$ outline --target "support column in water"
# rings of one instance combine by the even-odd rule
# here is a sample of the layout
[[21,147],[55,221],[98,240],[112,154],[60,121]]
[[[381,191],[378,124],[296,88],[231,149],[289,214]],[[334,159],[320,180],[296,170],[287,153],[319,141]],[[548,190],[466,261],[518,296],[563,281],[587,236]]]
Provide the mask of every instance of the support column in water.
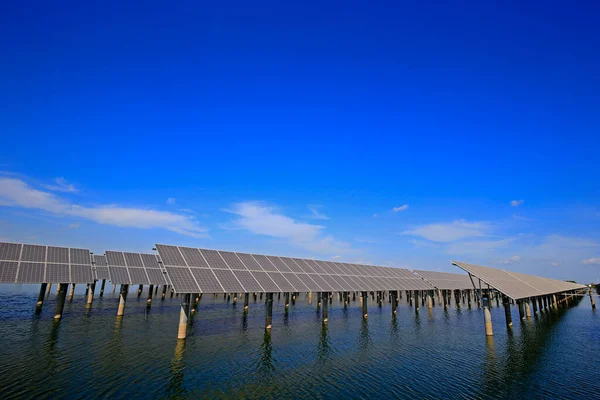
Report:
[[129,290],[129,285],[127,284],[121,284],[119,299],[119,303],[118,307],[117,316],[123,316],[128,292]]
[[106,279],[102,279],[101,287],[100,290],[99,297],[103,297],[105,286]]
[[312,304],[312,291],[309,291],[308,294],[308,304]]
[[322,320],[323,324],[326,324],[328,321],[328,301],[327,301],[329,294],[328,292],[324,292],[323,295],[323,296],[325,299],[325,301],[323,301],[322,314]]
[[446,290],[443,290],[442,293],[443,300],[443,304],[444,310],[447,310],[448,306],[447,295]]
[[414,305],[415,307],[415,312],[418,312],[419,308],[419,291],[414,291],[415,299]]
[[558,308],[558,304],[556,295],[554,293],[552,296],[553,305],[556,310]]
[[91,283],[89,288],[87,300],[87,305],[90,306],[92,305],[94,296],[95,286],[96,285],[95,281]]
[[289,308],[290,302],[290,294],[291,293],[287,292],[285,294],[285,307],[286,309]]
[[512,327],[513,325],[512,320],[512,316],[510,306],[510,300],[507,295],[502,295],[502,298],[505,311],[505,315],[506,323],[507,327]]
[[265,328],[269,331],[272,327],[272,319],[273,297],[273,293],[266,293],[266,297],[265,306],[266,311]]
[[138,288],[138,290],[137,295],[139,299],[141,296],[141,294],[143,290],[143,285],[140,284]]
[[363,292],[365,291],[361,292],[361,302],[363,318],[366,319],[368,316],[368,309],[367,304],[368,296],[367,292]]
[[429,291],[427,291],[427,301],[428,309],[430,309],[431,310],[433,306],[432,297],[433,296],[431,296]]
[[161,298],[161,300],[162,302],[165,298],[166,297],[167,285],[163,285],[162,293]]
[[521,301],[524,301],[525,309],[525,315],[527,319],[531,319],[531,311],[529,303],[529,299],[525,299]]
[[524,307],[523,300],[517,300],[517,302],[519,313],[520,318],[522,321],[525,317],[525,312]]
[[149,288],[147,302],[147,306],[150,306],[152,302],[154,290],[153,291],[154,285],[150,285]]
[[482,303],[483,307],[484,315],[485,330],[486,336],[493,336],[493,329],[492,325],[491,314],[489,310],[489,305],[490,301],[488,292],[485,293],[487,294],[482,295]]
[[249,303],[250,293],[244,293],[244,310],[248,310],[249,306]]
[[592,288],[590,286],[589,291],[589,295],[592,308],[593,311],[594,309],[595,311],[596,307],[594,299],[592,292]]
[[467,290],[467,294],[466,294],[468,306],[470,309],[472,305],[472,299],[471,290]]
[[59,284],[58,285],[58,292],[56,302],[56,310],[55,314],[54,319],[61,319],[63,314],[65,299],[66,299],[68,283],[61,283]]
[[180,312],[180,316],[178,330],[178,339],[181,340],[186,339],[187,335],[188,317],[188,309],[190,305],[191,299],[191,294],[185,294],[184,300],[181,304]]
[[390,297],[392,308],[392,316],[395,316],[397,313],[397,308],[398,302],[397,293],[396,291],[392,291],[391,293],[390,291]]
[[71,302],[74,296],[75,287],[75,283],[74,282],[71,286],[68,296],[68,300]]
[[37,303],[36,307],[39,311],[42,308],[46,293],[47,285],[49,284],[45,283],[42,283],[41,285]]

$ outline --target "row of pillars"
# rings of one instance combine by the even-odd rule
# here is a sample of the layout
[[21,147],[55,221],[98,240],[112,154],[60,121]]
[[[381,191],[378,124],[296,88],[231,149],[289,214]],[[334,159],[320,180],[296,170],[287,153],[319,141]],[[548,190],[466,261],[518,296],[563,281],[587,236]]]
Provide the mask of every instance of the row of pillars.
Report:
[[[560,307],[567,307],[571,305],[577,293],[571,292],[566,293],[538,296],[530,298],[522,299],[516,301],[518,308],[519,316],[522,321],[527,320],[532,318],[532,314],[531,309],[533,309],[533,315],[537,316],[542,313],[557,309]],[[489,309],[491,290],[481,290],[481,296],[483,304],[485,332],[487,336],[493,336],[493,330],[491,316]],[[504,295],[496,293],[497,298],[501,297],[504,308],[506,325],[510,329],[513,325],[511,309],[511,299]],[[590,289],[590,298],[592,305],[592,309],[595,310],[595,303]]]
[[[72,284],[68,292],[69,283],[57,283],[56,300],[56,310],[54,318],[58,320],[62,318],[65,302],[68,296],[70,302],[73,298],[76,284]],[[36,312],[41,312],[45,299],[50,294],[52,285],[51,283],[42,283],[40,289],[38,300],[36,307]],[[122,284],[120,288],[119,303],[117,312],[117,316],[123,316],[129,288],[129,284]],[[96,281],[87,285],[85,295],[87,298],[87,307],[91,307],[95,295]],[[153,294],[157,294],[159,286],[149,285],[147,305],[151,305]],[[101,282],[99,297],[103,297],[105,288],[106,281],[104,278]],[[162,298],[164,301],[167,291],[167,285],[163,285]],[[143,289],[141,284],[138,289],[138,299]],[[113,285],[113,294],[117,286]],[[171,292],[171,297],[173,296],[173,292]]]

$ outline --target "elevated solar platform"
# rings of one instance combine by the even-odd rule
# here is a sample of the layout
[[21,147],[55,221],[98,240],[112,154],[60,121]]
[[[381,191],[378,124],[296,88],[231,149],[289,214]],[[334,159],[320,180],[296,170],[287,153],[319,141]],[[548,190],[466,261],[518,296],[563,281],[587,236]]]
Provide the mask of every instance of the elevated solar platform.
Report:
[[442,290],[468,290],[474,288],[470,278],[468,274],[458,274],[454,273],[419,270],[415,270],[414,272],[432,285],[437,289]]

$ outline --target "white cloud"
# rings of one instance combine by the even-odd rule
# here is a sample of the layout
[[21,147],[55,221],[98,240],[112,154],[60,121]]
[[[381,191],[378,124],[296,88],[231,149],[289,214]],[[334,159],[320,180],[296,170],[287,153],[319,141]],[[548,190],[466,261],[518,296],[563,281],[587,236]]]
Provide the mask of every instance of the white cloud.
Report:
[[331,259],[339,259],[343,257],[340,255],[334,255],[336,256],[332,256]]
[[510,259],[506,260],[503,261],[503,264],[510,264],[518,262],[521,260],[521,257],[517,255],[513,256]]
[[81,225],[80,222],[76,222],[67,226],[68,229],[76,229],[80,228]]
[[241,217],[233,221],[233,224],[241,228],[256,234],[286,239],[295,246],[303,248],[313,252],[322,253],[339,253],[343,254],[351,251],[350,245],[337,240],[333,236],[323,234],[324,226],[299,222],[287,216],[277,213],[275,209],[260,202],[244,202],[234,204],[231,208],[223,210]]
[[524,200],[512,200],[510,203],[511,206],[513,207],[517,207],[523,204],[524,202]]
[[176,198],[168,198],[166,202],[166,204],[171,205],[177,204],[176,203]]
[[402,234],[422,237],[428,240],[439,242],[451,242],[467,238],[487,236],[490,229],[488,222],[470,222],[463,220],[456,220],[448,223],[435,223],[423,225],[411,230],[402,232]]
[[114,205],[108,205],[89,207],[72,204],[53,194],[35,189],[20,179],[10,178],[0,178],[0,206],[8,206],[42,210],[53,214],[67,216],[74,216],[93,221],[97,223],[121,227],[148,229],[161,228],[185,235],[199,238],[206,237],[206,229],[198,224],[192,216],[154,210],[128,207],[121,207]]
[[309,205],[308,207],[311,212],[311,214],[307,217],[310,218],[320,220],[329,220],[330,218],[326,215],[318,211],[321,207],[320,205],[316,205],[312,204],[314,205]]
[[75,193],[79,191],[74,185],[69,183],[64,177],[58,177],[54,179],[54,184],[41,185],[45,188],[52,191],[64,192]]
[[503,238],[505,239],[491,240],[483,240],[461,241],[447,244],[444,250],[446,254],[480,256],[488,256],[500,249],[508,247],[516,238]]
[[581,263],[586,265],[595,264],[600,265],[600,257],[596,257],[594,258],[590,258],[582,261]]
[[408,209],[409,207],[408,203],[398,207],[395,207],[391,210],[394,212],[404,211]]

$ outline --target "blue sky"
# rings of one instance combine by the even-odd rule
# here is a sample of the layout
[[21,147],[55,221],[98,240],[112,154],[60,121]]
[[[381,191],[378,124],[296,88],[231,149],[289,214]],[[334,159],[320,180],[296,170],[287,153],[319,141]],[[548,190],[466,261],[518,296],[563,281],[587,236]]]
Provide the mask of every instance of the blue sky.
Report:
[[0,83],[0,239],[12,241],[86,247],[98,253],[108,250],[150,251],[155,243],[163,243],[451,271],[451,258],[563,279],[600,280],[600,203],[598,147],[600,143],[600,49],[599,10],[597,4],[459,2],[451,5],[348,2],[279,4],[275,2],[197,3],[126,5],[108,1],[98,5],[77,2],[56,4],[3,4],[0,18],[1,78]]

